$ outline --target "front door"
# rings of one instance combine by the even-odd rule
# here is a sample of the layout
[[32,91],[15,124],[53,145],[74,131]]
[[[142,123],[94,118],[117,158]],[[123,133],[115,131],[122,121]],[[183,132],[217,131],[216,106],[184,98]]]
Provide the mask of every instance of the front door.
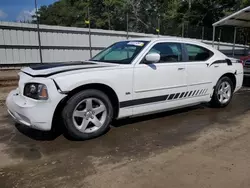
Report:
[[156,111],[175,107],[181,105],[181,99],[184,99],[187,91],[187,84],[186,65],[183,61],[182,45],[179,43],[169,43],[163,42],[161,43],[157,43],[150,49],[148,53],[156,52],[160,54],[160,60],[158,63],[148,64],[142,61],[140,64],[135,65],[134,70],[134,74],[133,101],[133,115]]

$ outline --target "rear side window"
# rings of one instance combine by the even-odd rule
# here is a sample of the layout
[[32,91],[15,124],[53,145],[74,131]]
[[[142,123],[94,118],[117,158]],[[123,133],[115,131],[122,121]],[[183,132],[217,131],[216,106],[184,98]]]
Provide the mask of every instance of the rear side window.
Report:
[[209,50],[203,47],[195,45],[189,44],[185,44],[186,49],[187,51],[188,61],[204,61],[208,60],[212,55],[213,57],[213,52],[212,52]]
[[150,49],[149,53],[158,53],[160,56],[160,61],[159,63],[176,62],[181,62],[182,60],[182,55],[181,44],[179,43],[157,43]]

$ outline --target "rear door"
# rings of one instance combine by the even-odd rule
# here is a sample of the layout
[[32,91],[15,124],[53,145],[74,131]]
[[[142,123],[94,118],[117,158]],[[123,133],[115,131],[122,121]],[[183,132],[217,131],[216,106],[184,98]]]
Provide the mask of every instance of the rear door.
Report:
[[218,68],[214,66],[215,65],[210,66],[210,59],[213,55],[213,52],[212,52],[205,48],[197,45],[191,44],[186,44],[188,43],[184,44],[186,52],[186,57],[187,61],[186,65],[187,73],[188,91],[190,96],[197,99],[197,101],[201,101],[208,97],[208,95],[212,93],[213,69],[214,69]]

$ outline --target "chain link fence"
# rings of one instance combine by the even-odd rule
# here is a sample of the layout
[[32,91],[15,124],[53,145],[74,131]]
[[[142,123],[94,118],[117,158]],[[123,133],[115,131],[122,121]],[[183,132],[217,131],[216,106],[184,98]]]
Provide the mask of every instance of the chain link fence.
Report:
[[[173,36],[189,38],[207,40],[212,41],[213,35],[213,29],[211,25],[211,27],[203,26],[191,25],[187,23],[181,23],[177,24],[173,23],[162,23],[161,21],[159,28],[158,27],[154,27],[150,28],[145,26],[140,29],[140,32],[147,33],[163,35],[169,36]],[[228,27],[224,27],[218,28],[216,30],[215,37],[215,41],[221,42],[232,43],[234,42],[234,27],[230,26],[226,26]],[[237,33],[236,44],[249,45],[250,43],[250,29],[244,28],[237,28]],[[137,32],[136,28],[130,27],[128,32]],[[156,19],[155,22],[159,22]]]
[[[63,60],[68,61],[77,61],[83,58],[90,58],[111,43],[128,38],[132,37],[167,36],[172,36],[181,37],[204,40],[207,43],[211,43],[213,36],[213,27],[209,27],[193,25],[186,21],[184,22],[168,21],[155,17],[151,17],[144,20],[130,13],[123,13],[122,19],[118,20],[115,18],[110,16],[107,24],[99,28],[94,22],[95,15],[88,10],[88,14],[87,18],[83,19],[83,23],[74,27],[60,28],[56,26],[43,25],[44,23],[40,21],[39,15],[32,16],[37,19],[31,22],[22,23],[24,25],[15,26],[10,21],[0,26],[0,58],[0,64],[7,64],[34,63],[43,63],[58,62]],[[226,55],[234,55],[231,50],[234,39],[234,27],[227,27],[216,28],[215,41],[221,42],[221,46],[226,46],[230,54]],[[247,45],[250,40],[250,29],[237,28],[237,33],[236,44]],[[240,56],[245,55],[242,53],[246,48],[239,45]],[[98,31],[95,29],[103,29]],[[217,44],[217,48],[220,49],[220,48]]]

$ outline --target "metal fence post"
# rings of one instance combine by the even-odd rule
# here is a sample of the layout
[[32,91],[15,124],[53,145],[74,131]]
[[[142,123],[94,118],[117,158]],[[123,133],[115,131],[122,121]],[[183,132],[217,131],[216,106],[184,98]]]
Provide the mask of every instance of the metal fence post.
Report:
[[247,54],[248,50],[247,48],[248,42],[247,44],[248,39],[248,35],[246,35],[246,38],[244,42],[244,55],[249,55]]
[[204,39],[204,25],[202,28],[202,42]]
[[218,46],[217,48],[219,51],[220,47],[221,35],[221,33],[222,29],[220,28],[218,42]]
[[39,49],[40,63],[43,63],[42,53],[41,44],[40,30],[39,23],[39,19],[37,5],[37,0],[35,0],[35,7],[36,13],[36,17],[37,21],[36,19],[37,26],[38,40]]
[[89,46],[90,54],[90,58],[92,58],[92,49],[91,36],[90,22],[90,16],[89,5],[88,7],[88,18],[89,32]]
[[159,39],[160,33],[160,17],[158,17],[158,30],[157,28],[158,37]]
[[236,40],[237,32],[237,28],[235,26],[234,31],[234,37],[233,50],[233,58],[235,55],[235,48]]
[[127,12],[126,17],[126,21],[127,29],[126,27],[127,33],[127,40],[129,37],[129,33],[128,35],[129,30],[128,32],[129,28],[129,19],[128,21],[129,17]]
[[212,45],[214,48],[215,37],[215,33],[216,29],[215,31],[215,26],[213,26],[213,38]]
[[184,37],[184,28],[185,30],[184,26],[185,26],[183,21],[182,28],[182,37]]

